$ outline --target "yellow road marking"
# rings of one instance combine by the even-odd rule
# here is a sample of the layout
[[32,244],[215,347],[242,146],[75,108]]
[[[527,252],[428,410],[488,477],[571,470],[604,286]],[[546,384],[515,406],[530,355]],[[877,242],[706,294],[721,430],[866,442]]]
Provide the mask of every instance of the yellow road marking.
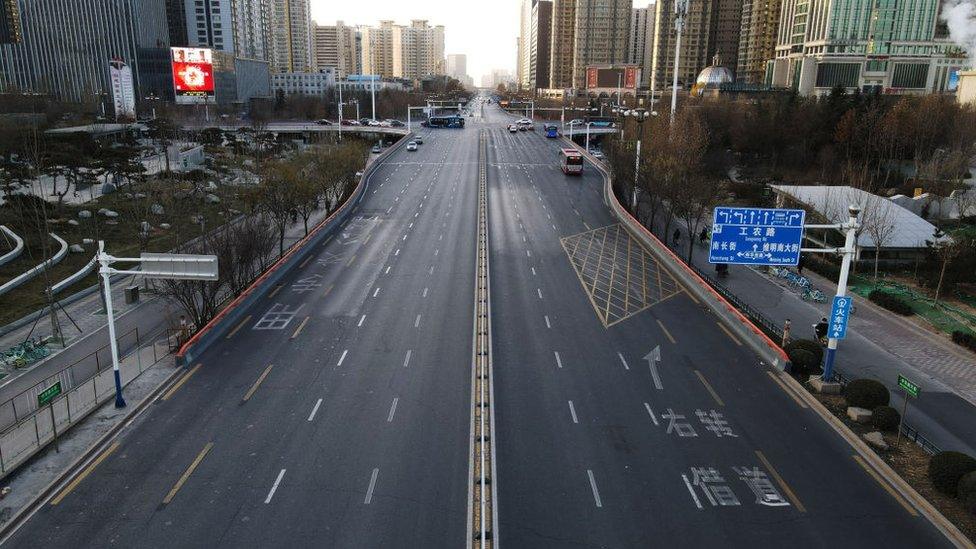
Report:
[[323,247],[324,247],[329,244],[329,242],[333,239],[333,235],[330,235],[325,239],[323,243]]
[[310,317],[311,316],[306,316],[302,321],[298,327],[296,329],[290,338],[291,340],[295,339],[300,333],[303,329],[307,323]]
[[771,371],[767,371],[767,373],[781,388],[785,392],[802,408],[808,408],[808,406],[791,390],[788,387],[784,382],[780,380],[778,376]]
[[327,296],[332,290],[334,288],[334,284],[330,284],[325,290],[323,296]]
[[346,265],[347,267],[349,266],[353,263],[357,256],[354,254],[347,263]]
[[213,447],[213,442],[208,442],[170,491],[163,500],[163,504],[169,504],[196,468]]
[[757,456],[786,494],[787,497],[797,509],[800,513],[805,513],[806,511],[805,507],[800,501],[794,492],[760,450],[756,450],[755,452]]
[[739,339],[736,338],[724,325],[717,321],[716,323],[723,332],[739,346],[743,346]]
[[368,242],[372,235],[372,233],[371,233],[367,235],[363,242],[364,246]]
[[893,497],[897,502],[903,506],[910,515],[917,517],[919,513],[906,501],[871,467],[858,455],[852,455],[853,459],[871,476],[876,480],[881,487]]
[[676,340],[675,339],[667,329],[660,319],[656,320],[659,325],[661,329],[669,340],[670,340],[672,344],[676,344]]
[[308,262],[314,257],[311,253],[300,265],[299,267],[300,269],[305,267]]
[[225,339],[229,339],[235,335],[241,328],[251,320],[252,316],[253,315],[249,315],[240,323],[227,335]]
[[93,472],[95,468],[119,447],[119,442],[114,442],[104,451],[76,477],[53,499],[50,502],[51,505],[57,505],[69,494],[88,476]]
[[252,386],[243,397],[242,402],[247,402],[258,388],[270,372],[274,365],[269,365],[255,382]]
[[694,370],[697,376],[719,406],[726,406],[722,400],[704,376],[699,370]]
[[283,286],[279,285],[275,287],[275,288],[268,296],[268,298],[272,298],[280,291]]
[[183,375],[177,383],[164,394],[161,400],[165,401],[172,397],[175,392],[182,387],[185,382],[202,366],[202,363],[197,363],[193,368]]
[[688,295],[688,296],[695,304],[699,304],[699,301],[692,293],[682,286],[681,290]]

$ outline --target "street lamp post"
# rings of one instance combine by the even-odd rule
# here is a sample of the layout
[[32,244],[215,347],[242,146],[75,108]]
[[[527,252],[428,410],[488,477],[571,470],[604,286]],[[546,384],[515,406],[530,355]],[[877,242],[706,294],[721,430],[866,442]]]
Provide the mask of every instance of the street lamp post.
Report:
[[632,192],[631,209],[636,215],[637,201],[637,192],[641,150],[641,145],[643,129],[643,124],[649,115],[656,115],[656,112],[650,111],[643,109],[636,109],[625,111],[625,116],[630,116],[637,122],[638,128],[638,138],[636,142],[634,176],[634,180]]
[[674,9],[676,15],[675,22],[676,38],[675,59],[673,71],[673,80],[670,119],[672,126],[675,118],[677,99],[677,87],[680,57],[681,38],[685,20],[687,13],[689,0],[675,0]]
[[592,122],[586,122],[585,126],[586,126],[585,148],[588,153],[590,152],[589,142],[590,140],[590,126],[594,123]]

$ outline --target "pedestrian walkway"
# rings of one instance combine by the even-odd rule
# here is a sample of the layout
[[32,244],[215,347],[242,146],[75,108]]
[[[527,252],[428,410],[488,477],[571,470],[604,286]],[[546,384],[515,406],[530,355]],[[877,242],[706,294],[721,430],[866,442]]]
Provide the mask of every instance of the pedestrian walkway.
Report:
[[[922,387],[922,397],[912,400],[907,421],[940,448],[960,450],[976,455],[976,395],[976,356],[958,347],[946,338],[879,308],[865,299],[855,296],[856,313],[851,317],[846,337],[838,346],[835,368],[847,378],[876,378],[891,389],[893,405],[900,407],[902,393],[898,390],[897,375],[904,375]],[[707,245],[697,242],[691,263],[779,327],[791,320],[791,338],[815,339],[813,325],[830,312],[830,297],[836,293],[836,284],[806,269],[802,274],[829,297],[825,303],[805,301],[784,280],[769,273],[765,269],[738,265],[730,266],[728,277],[716,278],[714,268],[707,260]],[[683,259],[687,257],[687,231],[680,225],[680,238],[674,251]],[[673,223],[668,232],[673,232],[677,226]]]

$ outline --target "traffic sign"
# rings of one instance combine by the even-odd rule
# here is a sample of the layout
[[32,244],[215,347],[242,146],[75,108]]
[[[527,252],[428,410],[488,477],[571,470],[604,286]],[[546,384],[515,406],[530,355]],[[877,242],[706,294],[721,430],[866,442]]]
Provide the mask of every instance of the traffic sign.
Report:
[[846,336],[846,331],[849,317],[852,306],[852,298],[848,296],[835,296],[833,299],[832,309],[828,321],[828,338],[833,339],[844,339]]
[[804,210],[731,207],[716,207],[713,214],[712,234],[710,244],[709,263],[769,265],[798,265],[805,215]]
[[919,386],[914,383],[903,376],[899,374],[898,377],[898,383],[899,387],[905,390],[907,394],[911,396],[916,398],[919,396],[920,390]]
[[62,389],[61,382],[59,381],[37,394],[38,407],[41,407],[51,402],[51,401],[62,393]]

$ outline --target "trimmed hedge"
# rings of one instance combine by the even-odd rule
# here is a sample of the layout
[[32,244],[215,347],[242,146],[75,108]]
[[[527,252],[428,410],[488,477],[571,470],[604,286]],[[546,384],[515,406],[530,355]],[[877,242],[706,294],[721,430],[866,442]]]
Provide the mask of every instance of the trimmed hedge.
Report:
[[797,376],[812,375],[819,373],[823,355],[823,348],[818,342],[806,339],[797,339],[789,343],[784,350],[788,354],[791,364],[791,373]]
[[935,487],[944,494],[955,497],[961,478],[976,470],[976,459],[966,454],[955,451],[942,451],[933,456],[929,462],[928,471],[929,477]]
[[971,513],[976,514],[976,471],[971,471],[960,478],[957,488],[957,494],[966,509]]
[[804,268],[807,268],[830,280],[838,280],[840,272],[840,267],[832,263],[825,261],[811,258],[803,263]]
[[845,386],[843,394],[848,406],[864,408],[868,410],[872,410],[880,406],[884,406],[888,405],[890,397],[889,391],[881,382],[871,379],[856,379]]
[[884,308],[902,316],[910,316],[915,313],[909,304],[898,296],[879,290],[872,290],[868,296],[869,300]]
[[967,332],[957,330],[952,332],[952,341],[957,344],[976,352],[976,336],[968,332]]
[[882,431],[895,431],[899,426],[901,418],[900,413],[894,408],[890,406],[884,405],[873,408],[871,420],[874,427]]

